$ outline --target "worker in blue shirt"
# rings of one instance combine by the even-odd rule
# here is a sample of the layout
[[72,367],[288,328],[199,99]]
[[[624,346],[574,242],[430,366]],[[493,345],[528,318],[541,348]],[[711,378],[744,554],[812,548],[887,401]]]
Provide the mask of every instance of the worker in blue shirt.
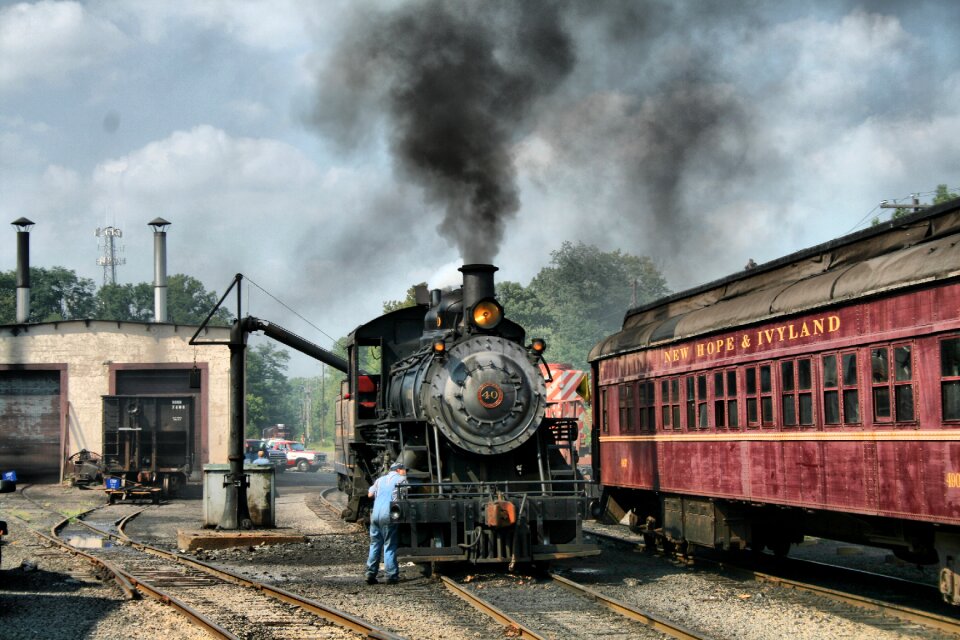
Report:
[[268,459],[264,450],[259,450],[257,455],[259,456],[251,464],[258,465],[269,465],[273,463]]
[[388,585],[399,582],[399,568],[396,558],[396,551],[398,544],[397,525],[392,522],[390,515],[391,503],[398,499],[399,487],[408,484],[405,464],[396,461],[390,467],[389,473],[377,479],[368,491],[368,497],[374,499],[370,522],[370,548],[366,568],[366,582],[371,585],[377,583],[377,575],[382,551]]

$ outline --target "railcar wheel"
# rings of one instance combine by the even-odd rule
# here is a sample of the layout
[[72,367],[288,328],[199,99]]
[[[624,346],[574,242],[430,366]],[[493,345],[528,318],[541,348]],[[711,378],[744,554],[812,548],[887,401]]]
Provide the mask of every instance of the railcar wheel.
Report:
[[642,537],[644,548],[645,553],[652,554],[656,552],[657,548],[657,538],[656,534],[647,532],[642,533]]
[[791,544],[789,540],[783,539],[778,539],[769,542],[767,546],[773,553],[777,557],[786,557],[789,553]]
[[935,549],[926,549],[918,551],[911,551],[905,547],[895,547],[892,550],[895,557],[906,562],[921,565],[930,564],[934,564],[938,562],[939,557]]

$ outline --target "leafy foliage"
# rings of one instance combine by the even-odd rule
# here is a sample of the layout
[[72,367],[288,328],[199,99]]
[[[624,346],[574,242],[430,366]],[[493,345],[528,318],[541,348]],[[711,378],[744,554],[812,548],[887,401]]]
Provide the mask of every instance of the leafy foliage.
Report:
[[294,378],[291,382],[295,397],[300,399],[302,431],[308,441],[325,446],[332,442],[335,432],[335,404],[341,388],[341,383],[345,378],[344,374],[328,366],[323,366],[321,375],[309,378]]
[[498,298],[505,309],[507,316],[525,326],[529,337],[543,337],[548,343],[547,360],[565,362],[585,370],[589,351],[602,337],[619,330],[626,310],[633,304],[641,304],[669,294],[665,279],[650,259],[626,254],[620,251],[604,252],[595,246],[578,243],[564,242],[560,249],[552,252],[550,265],[542,269],[525,289],[515,282],[503,282],[497,287]]
[[948,185],[944,184],[939,184],[936,189],[933,201],[933,204],[941,204],[955,199],[960,198],[960,195],[949,191]]
[[[213,291],[206,291],[202,283],[193,277],[181,274],[176,274],[168,277],[168,321],[177,324],[198,325],[202,322],[218,300],[217,294]],[[228,310],[221,307],[211,319],[211,324],[226,326],[232,323],[232,316]]]
[[270,343],[262,343],[246,350],[246,370],[247,376],[246,387],[247,420],[246,433],[251,436],[259,436],[264,427],[274,424],[294,425],[297,421],[297,411],[294,399],[292,386],[285,374],[291,355],[285,350],[281,349]]
[[[83,319],[92,317],[96,307],[94,282],[90,279],[78,277],[74,271],[60,267],[30,269],[30,310],[28,322],[51,322],[63,320]],[[0,273],[0,323],[8,324],[16,322],[16,270]]]
[[[936,188],[931,205],[941,204],[960,197],[957,193],[951,192],[947,184],[939,184]],[[889,220],[896,220],[911,214],[915,212],[912,206],[894,208]],[[880,217],[874,217],[871,222],[871,226],[878,226],[881,222]]]
[[112,284],[104,285],[97,293],[97,316],[102,319],[128,321],[150,322],[153,318],[154,312],[153,286],[147,283],[134,284]]
[[[154,289],[151,283],[105,285],[97,291],[92,279],[78,277],[74,271],[59,267],[47,268],[31,268],[31,293],[29,322],[50,322],[64,320],[91,319],[150,322],[154,316]],[[168,277],[167,303],[169,323],[192,325],[200,324],[219,299],[216,293],[207,291],[199,280],[182,273]],[[0,323],[9,324],[16,321],[16,270],[0,272]],[[225,326],[232,322],[232,317],[228,310],[220,308],[211,320],[211,324]]]
[[416,302],[415,291],[417,286],[426,286],[426,282],[419,285],[414,285],[408,288],[405,299],[399,300],[388,300],[383,303],[383,312],[384,314],[403,308],[415,306]]

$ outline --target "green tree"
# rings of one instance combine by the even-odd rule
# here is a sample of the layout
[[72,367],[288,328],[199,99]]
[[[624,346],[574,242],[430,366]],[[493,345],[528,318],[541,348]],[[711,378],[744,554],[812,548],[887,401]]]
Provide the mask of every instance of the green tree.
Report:
[[933,204],[941,204],[955,199],[960,198],[959,194],[949,191],[948,184],[939,184],[936,189],[933,201]]
[[[304,433],[308,441],[324,447],[332,445],[335,433],[335,407],[337,398],[340,392],[341,382],[346,378],[343,373],[331,367],[323,365],[321,369],[321,375],[308,378],[296,378],[290,381],[301,408],[300,412],[302,429],[296,433]],[[308,409],[309,415],[305,414]]]
[[106,284],[98,290],[96,296],[96,317],[101,319],[127,321],[148,322],[152,321],[154,313],[153,286],[147,283],[142,283],[135,285],[129,284]]
[[415,291],[418,286],[426,286],[426,282],[419,285],[414,285],[408,288],[405,299],[399,300],[388,300],[383,303],[383,313],[385,314],[401,308],[416,306],[416,300]]
[[[30,310],[28,322],[47,322],[91,318],[96,307],[94,282],[90,279],[78,277],[76,273],[63,267],[56,266],[49,269],[30,267]],[[8,324],[16,322],[16,270],[0,273],[0,323]]]
[[[568,363],[586,370],[589,350],[603,337],[620,329],[625,312],[633,304],[643,304],[670,293],[664,278],[650,258],[631,255],[620,251],[604,252],[595,246],[578,243],[564,242],[561,248],[551,253],[551,264],[540,271],[526,288],[514,281],[501,281],[496,284],[497,297],[507,317],[523,326],[529,338],[544,338],[549,346],[545,357],[548,361]],[[414,304],[414,287],[410,287],[405,301],[388,301],[384,303],[384,312]],[[375,351],[362,360],[362,366],[372,371],[380,370]]]
[[[960,197],[957,193],[951,192],[947,184],[939,184],[936,188],[931,205],[941,204]],[[907,206],[893,209],[889,220],[896,220],[911,214],[915,212],[913,207]],[[871,226],[878,226],[881,222],[880,216],[876,216],[871,221]]]
[[[206,291],[202,283],[198,280],[190,276],[182,274],[176,274],[168,278],[168,290],[167,294],[168,316],[169,322],[177,324],[198,325],[204,320],[219,298],[214,291]],[[231,324],[232,316],[228,310],[221,307],[211,319],[211,324],[225,326]]]
[[665,279],[650,259],[626,254],[620,251],[604,252],[595,246],[578,243],[564,242],[561,248],[551,253],[551,263],[537,274],[524,292],[517,291],[513,285],[507,288],[508,295],[518,302],[517,313],[505,307],[507,315],[524,325],[530,337],[542,337],[547,340],[548,348],[546,357],[547,361],[564,362],[585,370],[590,349],[603,337],[620,329],[625,312],[633,303],[642,304],[669,294]]
[[246,349],[246,387],[247,420],[246,433],[251,436],[259,436],[263,427],[275,424],[296,425],[297,415],[292,387],[285,374],[291,356],[288,352],[267,342]]

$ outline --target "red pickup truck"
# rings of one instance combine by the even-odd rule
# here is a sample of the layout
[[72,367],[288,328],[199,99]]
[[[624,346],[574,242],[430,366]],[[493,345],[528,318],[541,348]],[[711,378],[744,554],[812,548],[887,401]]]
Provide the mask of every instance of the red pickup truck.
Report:
[[278,450],[284,452],[286,456],[286,462],[287,468],[295,468],[302,472],[317,470],[326,463],[326,453],[307,450],[304,445],[299,442],[288,440],[272,439],[267,441],[267,445],[274,451]]

